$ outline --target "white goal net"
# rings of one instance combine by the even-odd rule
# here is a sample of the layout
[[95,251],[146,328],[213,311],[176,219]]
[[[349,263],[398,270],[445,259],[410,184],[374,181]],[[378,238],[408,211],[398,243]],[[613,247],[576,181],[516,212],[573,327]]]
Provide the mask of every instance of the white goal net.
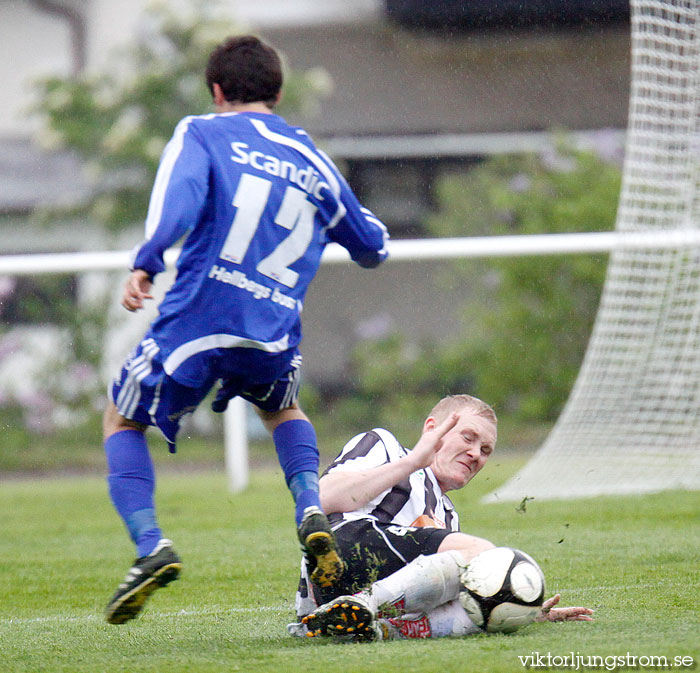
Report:
[[[676,488],[700,489],[700,248],[613,252],[597,318],[578,379],[564,410],[547,440],[524,469],[489,497],[488,501],[578,497],[605,494],[641,493]],[[700,229],[700,0],[632,0],[632,77],[623,183],[616,224],[617,231],[629,232]]]

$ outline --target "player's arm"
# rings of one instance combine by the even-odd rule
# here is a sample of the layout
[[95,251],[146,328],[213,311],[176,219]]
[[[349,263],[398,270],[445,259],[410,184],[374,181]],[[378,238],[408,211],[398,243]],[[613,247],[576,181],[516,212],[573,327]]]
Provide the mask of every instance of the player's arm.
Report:
[[337,512],[349,512],[361,508],[381,493],[391,488],[418,469],[409,454],[399,460],[366,470],[340,470],[324,475],[319,482],[319,489],[322,508],[326,514]]
[[542,609],[535,621],[593,621],[592,615],[594,610],[583,607],[555,607],[558,603],[560,599],[560,594],[557,594],[543,603]]
[[458,415],[453,414],[432,430],[424,432],[413,450],[405,456],[397,460],[364,470],[335,470],[323,476],[319,482],[319,486],[322,508],[328,514],[336,512],[350,512],[362,507],[382,493],[408,477],[411,473],[429,466],[432,462],[436,451],[440,448],[444,434],[454,427]]
[[163,153],[151,195],[146,223],[146,240],[132,253],[132,271],[141,270],[147,273],[150,280],[165,269],[163,258],[164,252],[173,245],[190,229],[196,225],[205,202],[208,190],[210,165],[209,154],[200,142],[196,133],[190,126],[190,118],[181,121]]
[[375,268],[388,257],[387,244],[389,236],[386,226],[369,210],[363,207],[352,197],[351,203],[347,204],[345,215],[336,226],[328,230],[328,238],[338,243],[347,249],[353,261],[365,268]]
[[318,152],[324,158],[330,169],[334,172],[339,185],[338,204],[338,210],[332,217],[330,224],[326,230],[328,239],[341,245],[348,250],[353,261],[364,268],[375,268],[388,257],[387,244],[389,237],[388,230],[382,221],[371,211],[361,205],[346,181],[330,158],[322,152]]

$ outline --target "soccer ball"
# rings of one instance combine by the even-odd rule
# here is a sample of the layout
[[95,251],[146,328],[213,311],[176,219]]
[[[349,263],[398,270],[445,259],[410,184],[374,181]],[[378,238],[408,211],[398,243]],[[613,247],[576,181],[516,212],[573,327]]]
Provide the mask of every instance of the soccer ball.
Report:
[[461,574],[459,601],[475,625],[489,632],[498,632],[509,633],[534,621],[540,610],[544,599],[545,583],[543,573],[535,561],[523,551],[505,547],[496,547],[481,553],[470,562]]

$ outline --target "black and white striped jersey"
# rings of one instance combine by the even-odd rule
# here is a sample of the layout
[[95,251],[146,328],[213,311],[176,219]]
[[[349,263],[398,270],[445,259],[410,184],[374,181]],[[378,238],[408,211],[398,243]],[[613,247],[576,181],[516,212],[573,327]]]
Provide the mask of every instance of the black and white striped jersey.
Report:
[[[432,471],[427,468],[413,473],[406,479],[381,493],[364,506],[350,512],[333,513],[328,516],[333,529],[337,531],[350,522],[365,519],[378,522],[372,526],[379,531],[378,523],[403,529],[407,527],[438,528],[459,532],[459,518],[450,499],[443,494]],[[377,428],[352,438],[323,474],[345,471],[368,470],[400,459],[409,453],[388,430]],[[309,572],[305,556],[301,562],[300,582],[295,601],[296,612],[299,616],[311,613],[319,604],[309,577]],[[396,550],[386,541],[393,553],[397,554]]]
[[[433,527],[459,531],[459,518],[450,499],[442,493],[435,476],[429,467],[412,473],[409,477],[383,492],[365,505],[351,512],[333,513],[329,517],[332,526],[336,527],[343,522],[363,518],[370,518],[382,523],[404,526]],[[398,460],[409,453],[388,430],[377,428],[359,435],[349,441],[324,474],[346,471],[368,470]]]

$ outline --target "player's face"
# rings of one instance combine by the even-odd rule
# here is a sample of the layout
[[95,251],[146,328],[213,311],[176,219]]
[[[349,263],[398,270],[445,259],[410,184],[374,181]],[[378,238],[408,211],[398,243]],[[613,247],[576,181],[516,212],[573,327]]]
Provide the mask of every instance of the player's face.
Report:
[[[460,413],[456,425],[442,437],[442,444],[435,456],[431,467],[443,491],[459,489],[465,486],[482,468],[495,447],[497,433],[495,424],[490,420],[474,413],[471,409],[465,408]],[[426,422],[426,428],[430,423],[430,417]]]

